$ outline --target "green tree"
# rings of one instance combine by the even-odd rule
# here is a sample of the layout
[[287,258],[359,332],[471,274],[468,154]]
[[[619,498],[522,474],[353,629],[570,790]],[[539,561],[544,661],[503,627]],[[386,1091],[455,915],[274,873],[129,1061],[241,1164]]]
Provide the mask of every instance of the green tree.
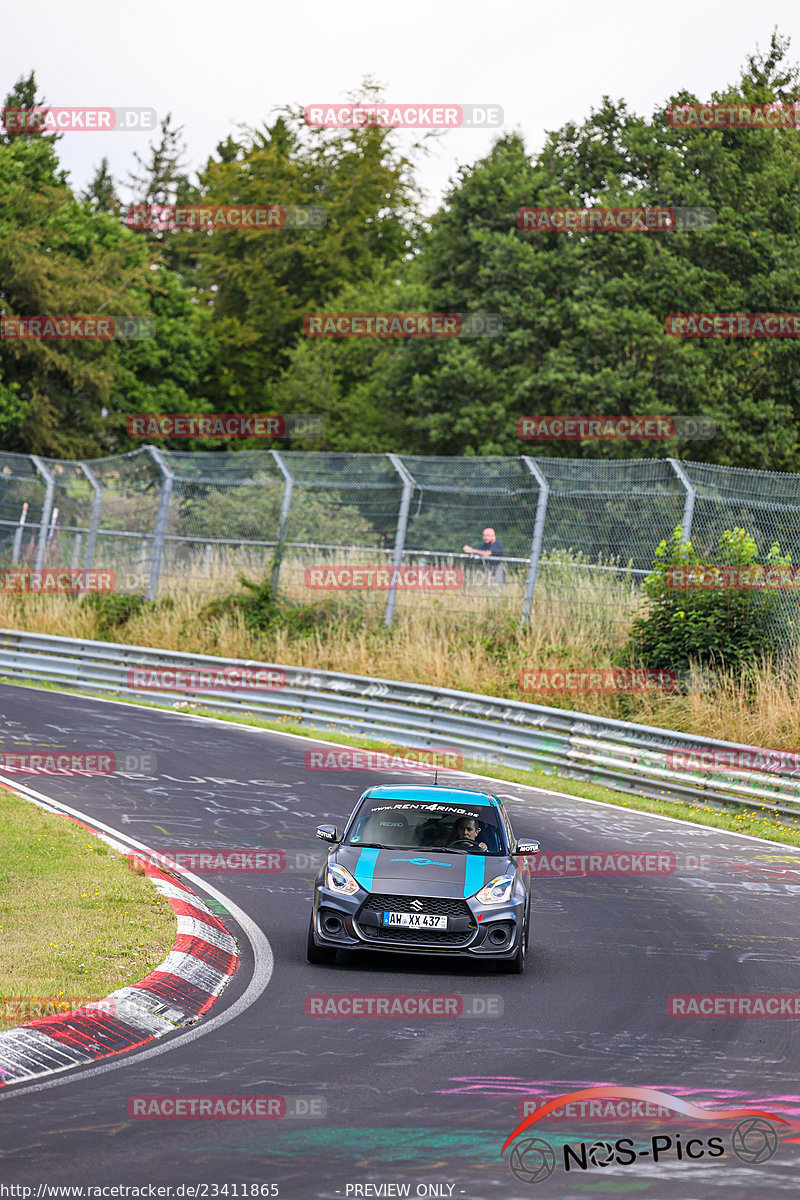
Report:
[[407,254],[418,226],[418,200],[410,175],[410,161],[394,148],[392,131],[374,127],[357,130],[315,130],[304,127],[301,111],[286,110],[264,129],[244,131],[235,147],[230,138],[200,174],[201,201],[208,204],[273,204],[320,207],[325,213],[323,227],[287,228],[273,232],[217,231],[203,235],[195,232],[177,233],[176,238],[194,239],[203,299],[212,310],[212,326],[221,351],[206,388],[214,395],[217,411],[246,412],[269,410],[270,386],[287,364],[292,347],[301,340],[303,316],[316,309],[329,307],[340,291],[354,281],[368,281]]
[[4,449],[63,457],[91,457],[125,447],[124,416],[129,411],[172,411],[205,405],[199,383],[215,344],[207,335],[207,317],[178,279],[163,267],[154,248],[90,201],[77,201],[58,162],[54,138],[33,135],[0,142],[0,316],[117,314],[156,317],[156,337],[127,342],[0,340],[0,437]]
[[[35,73],[32,69],[27,77],[21,76],[6,97],[3,108],[26,109],[46,107],[46,100],[38,95]],[[46,145],[53,146],[64,135],[44,133],[34,128],[4,128],[0,132],[0,144],[9,145],[18,140],[29,141],[34,139]]]
[[[502,337],[467,340],[410,339],[374,355],[364,353],[361,377],[347,377],[359,356],[343,347],[314,353],[298,347],[280,383],[282,395],[307,388],[312,363],[326,366],[330,403],[346,413],[356,395],[369,412],[392,414],[397,448],[425,453],[574,455],[628,457],[673,455],[727,464],[800,471],[800,352],[794,339],[683,339],[666,335],[666,316],[681,311],[800,311],[800,148],[795,132],[670,128],[662,105],[648,119],[630,112],[624,102],[606,98],[581,124],[570,122],[552,134],[533,162],[518,135],[501,136],[483,160],[460,171],[415,260],[395,263],[401,285],[413,279],[419,306],[428,311],[499,313],[504,324]],[[715,439],[527,444],[516,436],[516,419],[524,414],[702,415],[717,423]],[[628,234],[532,233],[516,228],[520,206],[663,205],[714,209],[718,223],[703,231]],[[797,68],[787,61],[788,43],[775,34],[766,53],[751,55],[738,83],[713,97],[721,101],[789,103],[800,96]],[[357,309],[358,287],[369,297],[372,285],[358,279],[348,295]],[[670,102],[691,104],[696,97],[681,91]]]
[[174,127],[170,111],[160,122],[160,136],[157,143],[151,143],[147,159],[135,151],[134,157],[138,170],[129,173],[128,185],[133,194],[135,203],[149,205],[167,205],[174,204],[180,192],[188,186],[189,181],[182,158],[185,153],[185,145],[183,141],[183,127]]
[[99,166],[96,171],[94,176],[81,198],[91,205],[94,210],[119,216],[121,207],[114,180],[109,168],[109,163],[107,157],[103,157]]

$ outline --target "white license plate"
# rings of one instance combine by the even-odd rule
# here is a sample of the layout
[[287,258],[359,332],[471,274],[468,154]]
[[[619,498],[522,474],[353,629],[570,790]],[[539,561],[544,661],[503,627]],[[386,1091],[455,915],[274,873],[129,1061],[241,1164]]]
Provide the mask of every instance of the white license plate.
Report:
[[443,929],[447,929],[447,917],[434,915],[389,911],[383,911],[383,926],[404,926]]

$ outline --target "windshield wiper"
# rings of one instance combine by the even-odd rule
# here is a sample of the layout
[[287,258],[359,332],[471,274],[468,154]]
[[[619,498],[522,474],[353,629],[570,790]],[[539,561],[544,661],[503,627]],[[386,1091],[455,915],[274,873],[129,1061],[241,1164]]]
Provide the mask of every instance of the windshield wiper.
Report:
[[465,854],[469,852],[466,848],[442,846],[426,846],[421,848],[422,850],[436,852],[460,853]]
[[411,850],[416,848],[414,848],[403,846],[396,846],[383,844],[362,842],[349,842],[346,844],[352,848],[372,848],[382,850]]

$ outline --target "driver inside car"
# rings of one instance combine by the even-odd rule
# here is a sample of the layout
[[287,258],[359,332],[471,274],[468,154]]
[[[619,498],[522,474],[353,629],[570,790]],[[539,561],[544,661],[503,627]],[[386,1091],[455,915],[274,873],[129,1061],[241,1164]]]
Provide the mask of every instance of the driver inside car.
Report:
[[474,842],[478,847],[485,852],[489,849],[486,842],[476,842],[479,835],[479,825],[475,818],[471,817],[464,817],[458,823],[456,830],[458,840]]

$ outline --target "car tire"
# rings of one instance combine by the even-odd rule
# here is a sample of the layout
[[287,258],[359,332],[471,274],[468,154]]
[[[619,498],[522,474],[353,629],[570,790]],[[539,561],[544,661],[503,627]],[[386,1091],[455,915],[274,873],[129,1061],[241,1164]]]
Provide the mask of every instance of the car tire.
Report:
[[306,955],[309,963],[315,965],[332,965],[335,961],[337,952],[335,948],[317,946],[314,936],[313,917],[312,913],[309,924]]
[[497,968],[499,973],[508,974],[523,974],[525,967],[528,936],[528,918],[526,917],[521,938],[519,947],[516,954],[512,958],[497,961]]

